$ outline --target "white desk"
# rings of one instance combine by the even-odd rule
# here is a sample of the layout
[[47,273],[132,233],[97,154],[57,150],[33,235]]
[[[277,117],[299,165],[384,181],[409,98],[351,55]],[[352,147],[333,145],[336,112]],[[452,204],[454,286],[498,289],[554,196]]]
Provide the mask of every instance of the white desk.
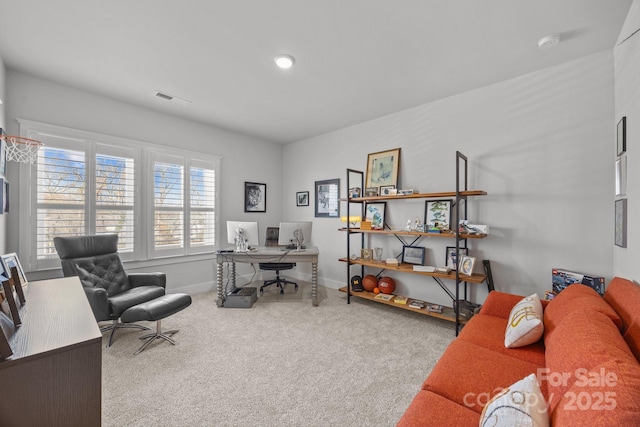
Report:
[[235,289],[236,272],[235,265],[236,262],[250,263],[289,262],[301,263],[302,262],[307,262],[312,264],[312,306],[318,306],[317,283],[317,265],[319,252],[317,247],[308,247],[304,250],[298,251],[294,249],[290,250],[284,250],[273,247],[261,247],[254,251],[244,252],[217,252],[216,256],[217,268],[217,303],[218,307],[223,307],[226,296],[223,291],[224,273],[223,263],[230,263],[229,279],[231,282],[231,289]]

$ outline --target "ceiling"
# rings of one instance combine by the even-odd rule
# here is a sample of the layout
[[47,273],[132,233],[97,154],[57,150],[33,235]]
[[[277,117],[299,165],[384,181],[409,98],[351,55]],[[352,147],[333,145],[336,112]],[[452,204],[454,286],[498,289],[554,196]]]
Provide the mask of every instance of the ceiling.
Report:
[[[176,0],[0,0],[0,54],[7,68],[117,99],[278,143],[290,143],[582,57],[614,46],[633,0]],[[285,71],[275,68],[273,58],[278,53],[292,54],[297,61],[292,69]],[[538,50],[537,42],[541,37],[558,32],[562,41],[552,49]],[[157,90],[192,102],[186,105],[154,96]]]

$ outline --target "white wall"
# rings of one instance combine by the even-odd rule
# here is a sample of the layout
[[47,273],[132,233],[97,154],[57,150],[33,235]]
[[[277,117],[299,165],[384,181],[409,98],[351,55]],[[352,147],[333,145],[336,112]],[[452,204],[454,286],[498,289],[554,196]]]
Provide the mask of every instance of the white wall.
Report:
[[[604,276],[608,279],[612,276],[612,194],[614,182],[610,159],[613,141],[614,105],[613,52],[606,51],[568,63],[414,108],[286,146],[284,154],[284,215],[298,219],[313,219],[313,181],[334,178],[341,178],[341,196],[345,195],[345,168],[365,170],[367,154],[401,146],[401,187],[417,189],[422,192],[454,191],[455,185],[455,151],[459,150],[469,157],[470,189],[486,190],[489,195],[470,201],[470,221],[490,225],[491,237],[470,243],[471,255],[491,261],[497,290],[519,293],[538,291],[542,296],[551,285],[551,268],[561,267]],[[315,218],[313,240],[321,250],[319,272],[327,286],[344,287],[347,277],[346,266],[337,259],[346,255],[345,235],[337,230],[342,225],[338,219]],[[436,302],[451,302],[430,278],[426,280],[409,275],[393,274],[402,293]],[[400,228],[410,219],[423,215],[424,201],[388,204],[388,218],[393,228]],[[427,264],[444,265],[444,247],[453,243],[429,238],[421,243],[429,248]],[[372,240],[372,246],[385,245],[385,257],[401,251],[401,244],[391,237]],[[293,195],[302,190],[312,191],[310,208],[296,208]],[[484,284],[473,297],[481,301],[487,293]]]
[[[226,247],[226,234],[225,221],[232,219],[259,221],[263,240],[266,227],[278,224],[282,215],[282,194],[280,186],[282,178],[282,147],[278,145],[203,124],[190,121],[57,84],[11,70],[7,74],[7,127],[11,133],[19,133],[19,128],[15,119],[20,118],[122,137],[165,146],[177,146],[181,148],[222,156],[221,178],[220,222],[219,235],[225,239],[219,243]],[[200,290],[212,289],[215,277],[213,263],[210,256],[205,260],[189,258],[187,263],[171,264],[172,260],[165,260],[159,263],[146,263],[126,266],[129,271],[144,264],[142,271],[155,271],[161,266],[168,276],[168,286],[173,289]],[[267,213],[244,213],[244,181],[267,183]],[[13,209],[7,217],[8,234],[6,251],[19,253],[18,222],[30,220]],[[11,206],[18,206],[18,174],[16,164],[10,163],[11,193]],[[60,275],[60,270],[28,275],[32,280]],[[248,271],[247,266],[238,272]]]
[[[640,215],[640,185],[640,134],[638,130],[640,126],[640,32],[614,48],[615,66],[615,124],[625,115],[627,122],[627,194],[618,198],[628,198],[628,223],[627,248],[614,247],[614,275],[639,280],[640,276],[640,266],[638,262],[640,255],[640,227],[637,219]],[[640,0],[635,0],[631,7],[628,15],[619,37],[618,44],[640,28]],[[607,158],[609,170],[613,170],[616,153],[612,148]]]

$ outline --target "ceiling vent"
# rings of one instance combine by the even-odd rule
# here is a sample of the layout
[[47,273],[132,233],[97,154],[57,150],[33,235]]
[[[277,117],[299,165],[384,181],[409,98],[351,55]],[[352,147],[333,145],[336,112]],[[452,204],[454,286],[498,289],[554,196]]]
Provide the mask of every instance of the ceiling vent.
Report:
[[166,100],[173,100],[174,98],[173,96],[157,91],[156,92],[155,96]]
[[155,96],[162,99],[170,101],[173,101],[183,105],[187,105],[191,104],[191,101],[174,96],[163,92],[157,91],[156,90]]

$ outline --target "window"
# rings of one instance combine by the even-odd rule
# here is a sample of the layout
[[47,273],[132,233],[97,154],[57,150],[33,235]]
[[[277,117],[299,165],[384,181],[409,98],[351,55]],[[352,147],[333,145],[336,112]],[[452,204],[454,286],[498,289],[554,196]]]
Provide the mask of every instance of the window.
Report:
[[[216,173],[220,160],[212,155],[209,161],[204,154],[176,150],[170,153],[148,144],[31,122],[21,121],[22,133],[45,143],[38,153],[38,160],[33,166],[21,165],[21,188],[32,187],[34,191],[25,191],[21,194],[31,194],[31,203],[20,203],[20,211],[29,211],[29,216],[38,220],[21,222],[20,241],[32,241],[32,245],[21,247],[20,259],[26,259],[29,271],[60,266],[53,242],[54,237],[90,234],[115,233],[119,235],[119,251],[123,259],[137,260],[211,252],[215,246],[216,226]],[[143,217],[143,211],[150,214]]]

